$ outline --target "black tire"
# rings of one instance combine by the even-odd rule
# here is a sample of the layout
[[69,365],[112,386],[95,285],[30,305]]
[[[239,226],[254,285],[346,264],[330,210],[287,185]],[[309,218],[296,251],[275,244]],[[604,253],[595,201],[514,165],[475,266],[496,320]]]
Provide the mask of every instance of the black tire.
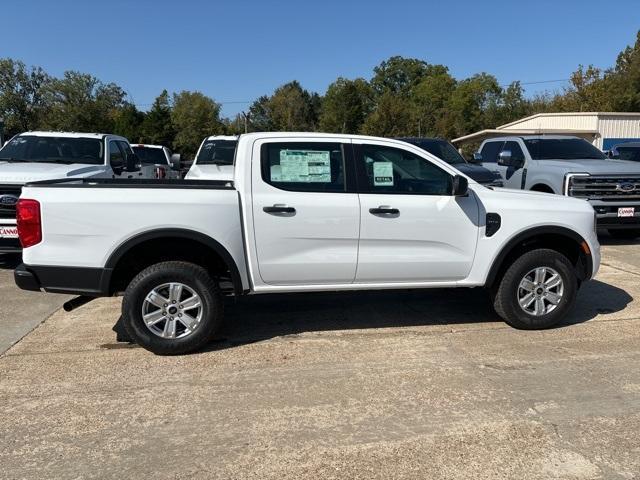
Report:
[[[144,348],[158,355],[172,355],[188,353],[200,348],[208,342],[219,328],[223,318],[223,302],[218,285],[204,269],[194,264],[178,261],[169,261],[153,265],[140,272],[130,283],[125,292],[122,307],[122,316],[125,328],[131,339]],[[162,338],[151,331],[144,322],[142,312],[144,300],[151,291],[161,285],[176,282],[181,283],[194,291],[201,298],[202,314],[200,322],[194,330],[181,338]]]
[[611,229],[607,231],[612,237],[616,239],[620,239],[631,240],[640,237],[640,229]]
[[[559,323],[572,307],[575,301],[578,288],[578,282],[574,267],[565,256],[556,251],[548,249],[537,249],[526,253],[514,261],[505,273],[500,282],[494,297],[494,307],[499,316],[508,324],[515,328],[530,330],[549,328]],[[539,267],[553,268],[560,276],[563,282],[564,290],[561,298],[554,310],[537,316],[526,312],[518,303],[518,296],[520,284],[527,273]]]

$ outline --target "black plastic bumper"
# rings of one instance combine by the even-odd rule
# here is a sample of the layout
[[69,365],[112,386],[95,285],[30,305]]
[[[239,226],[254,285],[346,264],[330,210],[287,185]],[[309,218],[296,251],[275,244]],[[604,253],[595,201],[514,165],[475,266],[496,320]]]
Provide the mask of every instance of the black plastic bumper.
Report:
[[20,264],[14,271],[14,279],[18,287],[24,290],[38,291],[44,290],[48,292],[100,297],[109,295],[109,286],[112,269],[102,268],[70,267],[46,266],[37,266]]
[[40,291],[41,287],[39,282],[36,276],[23,265],[25,264],[20,264],[14,271],[14,279],[16,284],[20,289],[34,291]]

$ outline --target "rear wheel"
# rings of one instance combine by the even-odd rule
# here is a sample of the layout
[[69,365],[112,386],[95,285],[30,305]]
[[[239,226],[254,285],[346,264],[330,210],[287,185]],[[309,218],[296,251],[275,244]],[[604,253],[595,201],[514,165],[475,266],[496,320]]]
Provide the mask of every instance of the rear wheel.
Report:
[[196,350],[209,341],[221,324],[223,315],[223,304],[218,285],[202,267],[186,262],[163,262],[148,267],[135,277],[125,291],[122,308],[123,321],[126,331],[134,341],[146,349],[160,355],[181,354]]
[[525,253],[508,268],[501,280],[494,299],[494,307],[497,313],[510,325],[519,329],[539,329],[548,328],[559,323],[574,304],[578,286],[577,278],[572,264],[565,256],[553,250],[547,249],[539,249]]
[[611,229],[607,231],[613,238],[620,239],[634,239],[640,237],[640,229]]

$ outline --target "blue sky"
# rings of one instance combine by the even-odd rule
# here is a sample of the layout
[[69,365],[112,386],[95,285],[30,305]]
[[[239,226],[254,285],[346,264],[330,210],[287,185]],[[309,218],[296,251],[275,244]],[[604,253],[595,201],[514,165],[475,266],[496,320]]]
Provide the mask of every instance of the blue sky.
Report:
[[[305,88],[322,93],[337,76],[370,78],[374,66],[394,54],[445,64],[457,79],[483,71],[496,75],[501,83],[566,79],[580,63],[606,67],[614,64],[617,53],[633,42],[640,27],[640,6],[637,0],[555,0],[511,1],[493,0],[403,1],[306,1],[302,0],[168,1],[23,0],[19,2],[2,1],[0,57],[13,57],[57,75],[71,69],[93,74],[104,81],[119,83],[142,110],[162,91],[199,90],[223,104],[223,114],[230,115],[247,108],[248,104],[234,102],[250,101],[288,81],[298,79]],[[526,86],[528,94],[541,90],[562,88],[562,82]]]

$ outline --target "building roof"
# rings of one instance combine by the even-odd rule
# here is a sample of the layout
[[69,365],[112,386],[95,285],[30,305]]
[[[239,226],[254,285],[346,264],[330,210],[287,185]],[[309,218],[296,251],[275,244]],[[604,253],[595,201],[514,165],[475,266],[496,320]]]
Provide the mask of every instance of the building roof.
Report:
[[587,116],[609,117],[613,116],[618,117],[622,116],[625,117],[635,117],[640,119],[640,112],[553,112],[555,113],[548,112],[546,113],[540,113],[525,117],[509,123],[496,127],[499,129],[503,129],[521,123],[538,118],[549,117],[554,117]]
[[457,144],[461,144],[475,141],[479,142],[489,138],[493,138],[501,136],[507,136],[511,137],[515,136],[548,135],[563,135],[576,136],[590,139],[597,135],[597,130],[584,130],[540,128],[532,129],[501,129],[501,127],[498,129],[487,129],[454,139],[453,138],[452,143]]

